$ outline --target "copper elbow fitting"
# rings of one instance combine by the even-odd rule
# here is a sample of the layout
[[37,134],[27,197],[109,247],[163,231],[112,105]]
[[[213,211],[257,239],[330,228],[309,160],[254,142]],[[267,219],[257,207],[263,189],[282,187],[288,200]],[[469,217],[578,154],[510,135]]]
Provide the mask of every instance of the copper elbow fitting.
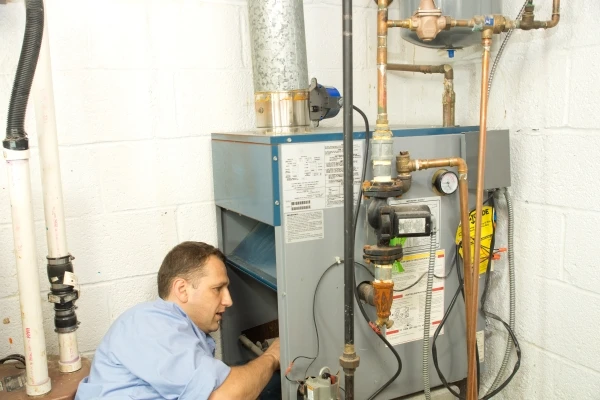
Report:
[[385,326],[389,328],[393,325],[393,321],[389,320],[391,313],[391,308],[393,300],[393,282],[379,281],[373,282],[374,294],[374,301],[378,319],[377,317],[376,325],[379,327]]
[[396,163],[397,177],[402,183],[404,194],[410,190],[412,182],[412,176],[410,166],[410,155],[408,151],[401,151],[396,157]]

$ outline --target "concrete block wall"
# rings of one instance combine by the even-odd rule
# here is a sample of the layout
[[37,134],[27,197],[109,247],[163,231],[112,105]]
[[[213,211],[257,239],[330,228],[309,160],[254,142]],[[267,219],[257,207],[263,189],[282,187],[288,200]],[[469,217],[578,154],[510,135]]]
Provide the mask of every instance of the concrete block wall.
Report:
[[[252,76],[246,4],[245,0],[104,0],[47,0],[61,158],[70,251],[76,256],[75,267],[81,283],[79,343],[81,350],[90,356],[115,317],[132,305],[156,297],[155,273],[166,252],[179,241],[190,239],[216,243],[209,133],[253,128]],[[573,0],[564,5],[559,28],[546,32],[515,32],[498,69],[490,101],[490,128],[511,128],[514,208],[516,213],[517,331],[523,352],[522,369],[502,397],[542,399],[597,398],[600,387],[599,346],[593,322],[600,317],[598,281],[600,277],[593,259],[598,213],[593,173],[598,152],[600,40],[587,29],[600,15],[600,9],[592,2]],[[309,73],[328,85],[342,87],[341,0],[304,0]],[[458,125],[478,124],[480,65],[478,47],[460,51],[450,60],[441,52],[418,48],[401,41],[398,30],[390,32],[390,62],[453,63],[455,68]],[[393,72],[388,81],[390,122],[398,124],[440,124],[441,118],[442,77]],[[0,165],[0,355],[20,351],[22,347],[5,166]],[[376,7],[372,0],[354,0],[354,99],[374,123],[376,112]],[[14,0],[0,6],[0,120],[4,120],[24,27],[23,0]],[[41,285],[46,288],[44,227],[33,108],[29,109],[27,127],[32,139],[32,173]],[[507,269],[505,259],[496,265],[491,309],[507,316]],[[491,380],[504,351],[505,335],[493,322],[489,329],[485,355],[492,366],[485,379]],[[57,353],[56,339],[51,327],[51,306],[44,302],[49,353]],[[523,0],[505,0],[504,14],[516,16]],[[550,0],[537,0],[539,16],[550,16]],[[341,126],[341,115],[323,124]],[[393,4],[390,17],[397,17],[397,4]],[[356,126],[363,122],[355,115]]]

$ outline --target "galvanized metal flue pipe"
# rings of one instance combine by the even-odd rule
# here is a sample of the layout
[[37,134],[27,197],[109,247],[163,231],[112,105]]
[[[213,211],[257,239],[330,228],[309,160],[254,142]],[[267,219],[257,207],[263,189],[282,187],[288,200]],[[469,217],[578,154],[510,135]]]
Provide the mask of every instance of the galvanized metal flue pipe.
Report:
[[409,72],[417,72],[427,74],[444,74],[444,90],[442,98],[443,110],[443,126],[446,127],[455,126],[455,100],[456,96],[454,90],[454,86],[453,82],[454,78],[453,67],[447,64],[441,65],[425,65],[403,64],[387,64],[387,70]]
[[303,4],[303,0],[248,0],[248,13],[255,97],[255,115],[257,128],[264,128],[276,133],[289,133],[304,129],[309,126],[308,101],[308,89],[309,83],[307,61]]

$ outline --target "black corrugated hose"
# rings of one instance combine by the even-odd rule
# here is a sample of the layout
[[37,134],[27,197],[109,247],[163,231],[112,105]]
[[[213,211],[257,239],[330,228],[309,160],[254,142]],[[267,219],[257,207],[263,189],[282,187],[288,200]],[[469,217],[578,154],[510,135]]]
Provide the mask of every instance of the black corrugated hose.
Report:
[[6,137],[3,142],[4,148],[14,150],[25,150],[29,149],[27,135],[24,128],[26,110],[38,60],[43,36],[44,18],[44,5],[43,0],[26,0],[26,25],[21,53],[17,69],[11,96],[8,114],[7,123]]

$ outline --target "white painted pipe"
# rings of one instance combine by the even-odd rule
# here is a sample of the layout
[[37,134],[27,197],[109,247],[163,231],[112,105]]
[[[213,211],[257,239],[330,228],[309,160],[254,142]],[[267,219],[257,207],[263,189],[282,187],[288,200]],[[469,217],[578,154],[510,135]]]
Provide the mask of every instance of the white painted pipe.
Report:
[[51,382],[49,378],[42,315],[40,288],[37,263],[30,177],[29,162],[29,150],[17,151],[3,149],[4,158],[7,162],[8,182],[11,206],[13,233],[22,321],[25,357],[26,361],[26,394],[33,396],[42,395],[49,392],[51,388]]
[[[35,109],[40,162],[42,174],[43,195],[48,253],[48,258],[61,258],[69,255],[67,244],[65,220],[57,136],[50,51],[48,33],[47,12],[45,12],[44,32],[35,76],[32,88],[32,96]],[[59,333],[59,349],[60,355],[59,370],[64,373],[78,371],[81,367],[81,360],[78,349],[76,332]]]
[[59,351],[60,353],[59,368],[62,373],[74,372],[81,369],[81,358],[78,349],[77,338],[76,331],[66,333],[59,333],[58,337],[59,341]]

